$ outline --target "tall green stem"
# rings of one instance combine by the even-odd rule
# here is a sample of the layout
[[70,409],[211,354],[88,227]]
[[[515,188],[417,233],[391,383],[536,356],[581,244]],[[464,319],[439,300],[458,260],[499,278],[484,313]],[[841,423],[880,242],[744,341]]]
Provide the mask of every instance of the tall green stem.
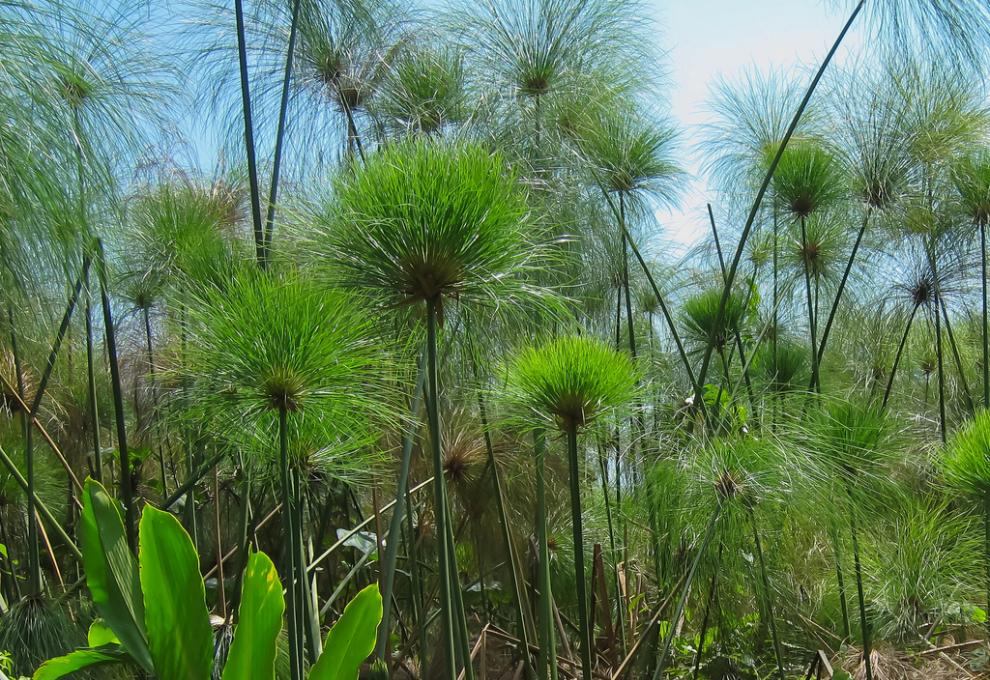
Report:
[[545,482],[545,440],[542,432],[538,432],[534,434],[535,454],[536,500],[536,534],[538,546],[539,569],[538,574],[539,604],[539,622],[540,640],[537,665],[537,675],[540,680],[557,680],[556,657],[556,643],[553,618],[547,525]]
[[806,252],[807,247],[806,218],[801,216],[800,221],[803,269],[805,278],[811,355],[812,384],[817,388],[819,383],[819,372],[818,361],[816,317],[814,304],[812,296],[811,274]]
[[260,199],[252,109],[246,49],[246,42],[243,9],[243,0],[234,0],[240,82],[241,86],[242,110],[250,195],[251,212],[257,264],[264,269],[267,265],[266,254],[266,244],[261,214]]
[[300,650],[300,642],[301,632],[298,628],[297,610],[300,604],[297,600],[297,590],[295,583],[298,576],[296,565],[297,554],[294,548],[292,537],[295,535],[291,475],[289,460],[287,410],[282,404],[279,408],[279,453],[283,527],[285,534],[283,544],[285,548],[285,564],[284,571],[287,580],[286,593],[286,614],[291,680],[301,680],[303,671]]
[[101,303],[103,311],[105,336],[109,362],[120,470],[120,478],[119,483],[122,501],[125,508],[125,527],[129,546],[136,551],[137,547],[137,536],[136,511],[133,488],[133,480],[127,443],[125,414],[124,410],[122,385],[119,367],[116,338],[108,287],[105,257],[100,243],[98,247],[100,259],[99,274],[101,294]]
[[578,457],[577,434],[576,425],[570,424],[566,431],[568,452],[572,524],[574,547],[574,556],[580,640],[580,649],[583,678],[592,678],[592,659],[591,636],[588,607],[587,586],[585,574],[584,543],[580,491],[580,471]]
[[901,339],[896,352],[894,362],[886,386],[882,403],[882,408],[886,408],[891,392],[893,383],[910,330],[917,311],[920,306],[920,303],[915,303],[912,308]]
[[990,408],[990,336],[988,336],[988,294],[987,271],[986,220],[980,220],[981,277],[982,307],[982,340],[983,360],[982,364],[983,382],[983,402],[985,408]]
[[691,564],[687,573],[677,608],[672,618],[662,652],[659,658],[654,672],[651,680],[658,680],[663,676],[672,647],[678,624],[684,612],[698,566],[702,558],[706,553],[715,531],[721,511],[720,505],[712,513],[701,544]]
[[388,535],[393,538],[387,542],[381,571],[382,597],[384,605],[382,621],[379,626],[375,652],[376,658],[385,661],[388,651],[388,646],[391,629],[390,623],[392,606],[392,598],[399,543],[398,539],[403,521],[414,440],[419,427],[418,419],[421,397],[425,384],[425,351],[420,361],[420,367],[412,396],[410,409],[411,421],[403,440],[402,458],[397,483],[396,500],[389,526]]
[[755,548],[762,581],[764,603],[768,618],[772,639],[779,680],[785,680],[785,675],[783,667],[782,652],[775,619],[773,596],[770,586],[761,540],[754,510],[750,507],[748,511]]
[[440,600],[443,646],[446,655],[444,662],[446,677],[453,678],[457,677],[454,637],[454,623],[452,611],[452,576],[450,572],[450,560],[447,554],[448,544],[446,540],[445,479],[442,454],[438,396],[437,333],[437,315],[439,299],[427,300],[427,353],[428,399],[427,403],[428,421],[434,477],[434,494]]
[[866,680],[874,680],[871,654],[871,637],[866,609],[861,565],[857,531],[855,507],[851,507],[850,520],[855,573],[857,585],[857,593],[860,617],[861,633]]

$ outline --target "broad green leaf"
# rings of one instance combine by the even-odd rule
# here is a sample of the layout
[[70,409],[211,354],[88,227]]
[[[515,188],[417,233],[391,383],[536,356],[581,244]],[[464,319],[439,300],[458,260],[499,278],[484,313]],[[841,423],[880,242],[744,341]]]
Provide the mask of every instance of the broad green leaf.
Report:
[[115,645],[108,645],[96,648],[89,648],[76,650],[64,656],[51,659],[42,664],[34,673],[33,680],[56,680],[84,669],[107,664],[121,662],[128,659],[128,655],[122,647]]
[[310,673],[309,680],[356,680],[360,666],[373,651],[377,634],[377,629],[382,617],[382,599],[377,584],[372,584],[358,593],[345,608],[344,612],[331,629],[326,639],[323,652]]
[[140,542],[139,556],[141,585],[144,594],[145,622],[151,655],[158,680],[209,680],[212,666],[213,640],[205,598],[204,584],[200,574],[198,556],[190,538],[176,518],[169,513],[147,506],[143,512],[139,528]]
[[264,552],[250,554],[243,578],[238,621],[221,680],[237,680],[250,677],[255,680],[274,680],[277,639],[282,627],[282,619],[285,606],[281,583],[273,563]]
[[114,633],[106,624],[102,619],[96,619],[91,625],[88,631],[88,638],[87,642],[89,647],[94,648],[110,644],[120,645],[120,641]]
[[129,655],[149,673],[153,668],[145,630],[144,604],[137,564],[127,544],[125,530],[118,505],[107,493],[103,486],[94,480],[86,479],[83,495],[83,508],[79,530],[80,545],[87,582],[94,604],[108,627],[114,632]]

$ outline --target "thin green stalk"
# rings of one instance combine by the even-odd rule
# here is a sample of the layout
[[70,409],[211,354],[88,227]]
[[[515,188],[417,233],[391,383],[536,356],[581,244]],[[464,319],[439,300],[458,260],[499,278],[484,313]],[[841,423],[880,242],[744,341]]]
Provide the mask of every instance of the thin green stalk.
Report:
[[572,522],[576,587],[578,603],[578,613],[582,672],[584,678],[591,678],[593,671],[590,623],[588,607],[587,584],[585,574],[584,551],[580,488],[580,471],[578,457],[577,432],[576,426],[572,424],[567,429],[567,438]]
[[714,534],[721,511],[720,505],[714,511],[711,516],[702,542],[691,564],[686,577],[676,611],[672,618],[662,652],[651,680],[658,680],[663,676],[672,647],[678,623],[683,615],[690,593],[693,580],[700,562],[706,552]]
[[437,309],[439,301],[435,299],[427,301],[428,400],[427,404],[428,420],[434,476],[434,495],[438,561],[438,570],[443,641],[442,646],[445,652],[444,666],[447,678],[456,678],[456,651],[454,641],[454,624],[452,608],[452,577],[450,573],[450,561],[447,554],[445,496],[445,481],[441,443],[438,396],[437,335]]
[[[426,379],[425,352],[423,352],[419,364],[419,370],[412,396],[410,409],[411,421],[403,440],[402,456],[397,484],[396,500],[388,531],[390,537],[399,537],[405,508],[405,502],[408,489],[408,482],[414,441],[419,428],[418,418],[421,396],[425,386]],[[399,540],[388,540],[381,569],[382,597],[384,604],[382,621],[379,626],[375,652],[376,658],[384,661],[387,657],[391,628],[390,624],[392,599]]]
[[806,228],[806,219],[803,215],[800,220],[803,269],[806,287],[810,341],[812,369],[811,381],[817,390],[819,382],[819,370],[818,361],[816,317],[812,296],[811,275],[808,261],[805,252],[807,247]]
[[854,561],[861,629],[864,662],[865,666],[866,680],[874,680],[871,654],[871,636],[867,617],[863,585],[862,571],[858,541],[855,508],[851,506],[850,521]]
[[[489,430],[486,405],[480,390],[478,396],[479,412],[488,463],[491,473],[500,528],[509,564],[509,574],[514,596],[514,601],[519,629],[518,635],[521,643],[520,651],[524,665],[524,673],[527,678],[531,677],[532,669],[528,630],[526,624],[524,598],[521,583],[521,576],[517,574],[517,564],[516,553],[512,540],[509,521],[506,513],[500,475]],[[477,381],[477,367],[472,360],[472,370]]]
[[[739,355],[742,366],[742,374],[751,408],[755,416],[757,410],[757,405],[749,371],[749,364],[747,360],[739,328],[735,328],[733,332],[736,349]],[[707,209],[721,274],[724,282],[726,278],[725,264],[719,236],[711,205],[709,202]],[[729,358],[731,362],[731,352]]]
[[779,680],[785,680],[785,675],[783,667],[782,652],[775,619],[773,597],[767,572],[765,559],[755,514],[752,508],[748,508],[748,512],[761,578],[763,589],[764,606],[766,610],[772,639]]
[[[473,680],[474,676],[473,667],[470,654],[470,644],[462,589],[460,585],[456,559],[455,543],[452,526],[453,522],[451,517],[449,499],[445,489],[444,510],[447,514],[446,529],[447,553],[450,562],[449,567],[452,578],[451,589],[453,609],[455,620],[455,636],[457,644],[457,653],[459,662],[463,669],[462,674],[466,680]],[[482,580],[485,575],[479,575]]]
[[233,621],[238,615],[242,581],[249,557],[250,549],[252,508],[251,504],[252,480],[251,467],[245,465],[243,459],[239,457],[238,467],[244,474],[242,497],[243,495],[243,506],[240,520],[239,533],[240,537],[239,546],[239,564],[235,575],[234,586],[231,599],[230,617]]
[[[153,343],[149,310],[146,306],[142,308],[143,321],[146,343],[146,350],[149,374],[149,389],[151,393],[151,400],[152,404],[149,429],[155,430],[154,424],[157,418],[158,403],[157,396],[157,387]],[[157,441],[155,446],[160,468],[162,495],[164,496],[168,492],[165,460],[161,442]]]
[[717,590],[719,571],[721,567],[722,556],[724,548],[724,543],[720,542],[719,547],[718,556],[715,563],[715,568],[712,574],[708,595],[703,614],[699,637],[699,642],[695,657],[692,676],[693,680],[697,680],[700,672],[700,668],[703,657],[709,624],[710,614]]
[[961,357],[954,335],[944,299],[941,302],[941,311],[942,319],[945,325],[946,333],[955,366],[960,379],[964,399],[966,403],[970,413],[974,413],[975,405],[972,398]]
[[[859,0],[816,73],[793,117],[780,143],[764,177],[741,233],[740,238],[727,277],[717,316],[716,326],[723,322],[726,307],[743,253],[765,195],[769,187],[781,158],[824,74],[845,37],[865,5],[865,0]],[[702,387],[706,379],[714,347],[710,342],[704,355],[696,384],[696,403],[703,403]]]
[[136,552],[137,546],[137,523],[135,502],[132,484],[133,481],[126,435],[126,423],[123,402],[123,395],[116,342],[116,338],[108,287],[105,257],[101,243],[97,245],[100,257],[99,276],[104,323],[105,339],[109,361],[120,471],[119,483],[121,499],[125,508],[125,526],[129,547]]
[[27,481],[15,464],[0,445],[0,461],[7,469],[11,476],[29,499],[33,498],[33,503],[38,514],[40,514],[56,532],[77,560],[82,560],[82,553],[65,530],[61,522],[57,520],[45,504],[35,494],[29,487]]
[[88,271],[84,277],[84,285],[86,294],[84,311],[85,321],[87,380],[88,408],[89,423],[91,431],[94,474],[94,478],[102,483],[103,468],[98,396],[95,374],[94,340],[93,336],[90,281]]
[[267,208],[267,212],[263,236],[264,246],[264,257],[267,262],[274,231],[277,200],[284,141],[291,80],[300,4],[302,0],[294,0],[283,78],[275,142],[271,180]]
[[537,666],[537,675],[540,680],[557,680],[556,657],[556,642],[553,621],[552,602],[547,525],[545,482],[545,444],[543,432],[534,433],[535,453],[536,502],[536,532],[539,559],[538,574],[539,605],[538,609],[540,638]]
[[242,105],[248,176],[249,181],[252,222],[255,243],[257,263],[263,269],[267,267],[265,234],[262,223],[254,131],[246,48],[246,43],[243,10],[243,0],[234,0]]
[[939,413],[939,432],[942,443],[945,444],[947,439],[946,418],[945,393],[945,380],[942,337],[941,329],[940,302],[937,291],[934,302],[936,358],[938,381]]
[[[854,262],[870,220],[872,213],[872,206],[866,212],[841,278],[827,319],[818,344],[818,363],[820,364],[824,356],[825,349],[842,297],[845,288]],[[812,385],[812,389],[820,386]]]
[[[612,566],[613,585],[616,599],[618,599],[620,592],[618,570],[618,552],[616,548],[615,534],[612,513],[612,505],[610,501],[606,457],[603,446],[599,443],[599,463],[603,497],[605,508]],[[627,645],[624,616],[618,616],[621,647],[624,656],[627,652]],[[658,567],[657,572],[657,582],[660,583],[660,575]]]
[[[990,492],[985,492],[983,496],[985,533],[984,542],[984,553],[986,584],[986,600],[988,607],[987,611],[990,612]],[[990,633],[990,616],[985,624]]]
[[293,547],[291,537],[295,535],[294,523],[295,519],[292,510],[292,489],[288,450],[288,436],[287,409],[283,404],[279,409],[279,452],[283,526],[285,534],[285,561],[284,572],[288,581],[286,589],[286,618],[288,629],[288,642],[291,680],[302,680],[302,660],[300,654],[300,632],[297,627],[298,621],[297,614],[298,602],[295,581],[297,577],[296,564],[297,555]]
[[595,180],[610,210],[622,226],[627,245],[631,249],[646,277],[653,293],[657,300],[672,338],[674,340],[678,355],[697,394],[701,394],[701,386],[696,377],[665,300],[661,294],[654,278],[639,249],[620,216],[619,211],[594,169],[592,168]]
[[980,231],[981,269],[982,315],[982,339],[983,361],[982,369],[983,377],[983,400],[985,408],[990,408],[990,336],[988,336],[988,298],[987,265],[986,220],[981,220],[979,225]]
[[897,350],[889,378],[886,386],[882,403],[882,408],[886,408],[891,392],[893,383],[906,342],[914,319],[917,311],[921,303],[916,303],[912,306],[912,310],[908,320]]

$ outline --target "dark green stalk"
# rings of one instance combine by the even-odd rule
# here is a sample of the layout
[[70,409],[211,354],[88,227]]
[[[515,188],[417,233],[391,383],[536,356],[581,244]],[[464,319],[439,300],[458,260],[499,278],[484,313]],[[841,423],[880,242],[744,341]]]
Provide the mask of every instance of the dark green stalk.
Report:
[[[605,508],[612,566],[613,584],[617,600],[620,593],[618,570],[618,553],[616,547],[614,526],[608,484],[608,478],[606,462],[606,455],[601,444],[599,442],[599,462],[603,496]],[[623,655],[627,654],[627,644],[624,617],[619,615],[619,629],[621,645]],[[659,583],[660,575],[658,568],[657,573],[657,582]]]
[[[453,611],[455,619],[455,637],[457,644],[457,652],[458,660],[463,669],[462,674],[465,680],[473,680],[474,676],[473,667],[470,654],[470,646],[466,614],[462,591],[460,585],[456,557],[452,518],[450,510],[449,498],[445,489],[444,510],[447,514],[445,525],[446,529],[447,553],[449,561],[449,567],[452,577],[451,588]],[[479,577],[483,579],[484,575],[480,573]]]
[[298,603],[295,581],[298,576],[295,563],[297,556],[292,544],[292,537],[295,535],[291,477],[288,453],[288,429],[286,408],[283,404],[279,409],[279,445],[280,479],[282,498],[282,514],[285,537],[285,572],[288,583],[286,589],[286,615],[290,664],[290,680],[301,680],[303,676],[302,660],[300,654],[300,632],[297,627],[298,623],[297,613]]
[[672,647],[678,623],[683,615],[690,593],[693,580],[700,562],[707,550],[715,531],[718,519],[721,513],[720,505],[712,513],[701,544],[689,568],[683,587],[677,608],[671,622],[661,655],[658,660],[655,670],[652,676],[652,680],[658,680],[663,676]]
[[[509,574],[513,590],[521,647],[520,651],[524,665],[524,672],[527,678],[532,675],[531,658],[529,643],[529,635],[526,624],[523,590],[521,584],[521,576],[517,574],[517,561],[509,527],[509,521],[506,513],[501,481],[489,430],[486,406],[481,391],[478,395],[478,406],[488,462],[491,473],[499,523],[509,563]],[[477,381],[477,365],[472,361],[472,370]]]
[[553,621],[552,602],[546,512],[545,477],[545,443],[543,433],[538,431],[534,434],[535,448],[536,510],[536,531],[539,566],[537,587],[539,591],[539,624],[540,640],[537,664],[537,675],[540,680],[557,679],[556,658],[556,644]]
[[[755,415],[757,407],[756,401],[749,373],[749,366],[744,349],[739,328],[735,328],[734,335],[736,349],[739,355],[742,366],[742,373],[748,396],[751,407]],[[718,259],[722,276],[724,282],[726,278],[725,263],[718,233],[712,209],[709,202],[707,209],[711,226]],[[726,367],[726,381],[728,385],[728,370]]]
[[576,425],[570,424],[566,430],[568,452],[572,523],[574,546],[575,571],[580,639],[580,649],[583,678],[592,678],[592,659],[591,636],[588,607],[587,586],[585,574],[583,534],[580,489],[580,471],[578,457],[577,432]]
[[[786,131],[767,170],[743,228],[727,277],[717,316],[717,325],[722,323],[734,280],[747,242],[764,197],[783,154],[826,70],[846,35],[865,5],[865,0],[860,0],[852,12],[813,78]],[[696,391],[696,403],[702,403],[702,388],[706,378],[714,347],[709,343],[704,355],[698,378],[695,383]]]
[[939,297],[937,292],[934,300],[935,336],[938,381],[939,385],[938,393],[939,399],[939,430],[942,443],[945,444],[947,438],[946,423],[946,417],[943,350],[942,340],[940,308],[941,308]]
[[72,553],[78,560],[82,560],[82,553],[66,532],[61,522],[57,520],[47,507],[29,487],[28,483],[15,464],[0,445],[0,461],[7,469],[11,476],[28,498],[32,499],[37,512],[48,522]]
[[800,222],[801,232],[802,258],[806,290],[808,313],[812,369],[811,381],[817,390],[819,382],[816,317],[812,296],[811,275],[806,253],[807,244],[806,235],[806,218],[801,215]]
[[[146,343],[146,350],[149,374],[149,389],[151,393],[151,400],[152,404],[149,429],[154,431],[154,424],[156,420],[158,403],[157,398],[157,388],[153,344],[149,311],[147,306],[142,308],[142,312]],[[160,440],[155,446],[159,463],[163,497],[167,492],[166,464]]]
[[311,666],[316,663],[322,650],[322,642],[318,617],[314,609],[310,578],[307,567],[308,562],[305,547],[304,533],[307,500],[302,491],[301,471],[297,468],[293,472],[292,478],[295,504],[294,537],[297,560],[296,564],[299,572],[297,585],[300,605],[298,611],[303,637],[304,652],[308,653],[308,661]]
[[251,507],[252,479],[250,466],[245,466],[243,459],[239,457],[238,466],[245,476],[243,483],[243,505],[239,530],[240,537],[239,546],[239,565],[235,576],[234,587],[231,599],[230,616],[233,621],[238,615],[239,605],[243,575],[246,568],[249,555],[251,532],[252,505]]
[[851,634],[851,628],[849,618],[847,599],[845,586],[844,573],[842,566],[842,556],[839,533],[833,523],[830,528],[835,566],[837,584],[840,602],[840,609],[842,618],[844,639],[849,639]]
[[438,395],[437,338],[437,311],[439,299],[427,300],[427,310],[428,394],[427,407],[432,459],[434,470],[434,495],[438,561],[438,569],[443,642],[442,646],[446,655],[444,662],[446,677],[455,678],[457,674],[455,662],[454,625],[452,606],[452,577],[450,573],[450,560],[447,554],[448,545],[446,539],[445,482],[441,441]]
[[885,390],[882,402],[882,408],[886,408],[891,392],[894,379],[912,324],[913,320],[921,303],[914,304],[896,353],[895,358]]
[[764,605],[767,613],[769,626],[771,633],[779,680],[785,680],[783,665],[781,646],[776,625],[774,610],[773,597],[767,572],[764,554],[755,515],[753,508],[748,508],[748,512],[760,571],[763,589]]
[[699,642],[695,657],[692,676],[693,680],[697,680],[699,674],[705,646],[709,624],[710,614],[717,590],[718,580],[718,574],[721,567],[721,563],[724,544],[720,542],[718,554],[712,575],[701,624]]
[[267,262],[275,225],[275,217],[285,130],[295,45],[300,4],[301,0],[295,0],[293,4],[292,17],[289,35],[276,134],[271,178],[265,226],[263,234],[264,246],[264,257]]
[[651,273],[634,240],[620,217],[619,210],[615,205],[594,169],[592,169],[597,184],[611,211],[622,226],[623,232],[627,244],[632,251],[645,275],[662,311],[666,323],[677,348],[678,355],[692,384],[696,391],[700,395],[701,389],[679,335],[668,307]]
[[[984,554],[986,581],[986,595],[988,607],[987,611],[990,611],[990,492],[984,492],[983,496],[985,533],[984,542]],[[990,631],[990,618],[988,618],[986,625],[989,633]]]
[[964,399],[971,414],[975,409],[975,405],[971,396],[960,353],[954,335],[944,299],[941,302],[941,313],[945,326],[947,339],[960,380]]
[[115,332],[107,281],[106,264],[102,244],[98,244],[100,259],[99,274],[106,343],[109,361],[120,472],[119,484],[121,499],[125,508],[125,526],[129,547],[136,552],[137,544],[136,508],[132,484],[132,476],[126,434],[126,426],[121,378],[120,374]]
[[85,325],[86,347],[87,379],[89,421],[91,432],[94,462],[94,478],[102,483],[103,468],[98,397],[95,375],[95,365],[91,301],[91,292],[88,271],[84,277],[84,284],[86,293],[85,304]]
[[404,436],[402,458],[397,483],[396,500],[387,535],[394,538],[387,543],[381,571],[382,595],[384,605],[382,621],[379,626],[375,652],[376,658],[384,661],[387,655],[391,630],[390,624],[393,589],[399,541],[394,539],[399,538],[405,507],[405,502],[408,489],[408,482],[414,441],[419,428],[418,418],[421,396],[425,386],[426,373],[425,360],[426,356],[424,352],[420,361],[420,366],[410,405],[411,422]]
[[[867,617],[863,585],[862,573],[857,532],[855,507],[850,507],[850,520],[855,572],[857,585],[857,592],[860,615],[861,633],[866,676],[866,680],[873,680],[873,671],[871,655],[871,646],[870,631]],[[850,502],[852,500],[850,492]]]
[[980,231],[981,269],[982,313],[982,339],[983,361],[982,369],[983,375],[983,400],[985,408],[990,408],[990,336],[988,336],[988,312],[987,267],[986,226],[986,220],[981,220],[979,225]]
[[[823,358],[826,345],[834,321],[854,262],[869,222],[872,212],[872,206],[866,212],[841,278],[827,319],[818,344],[818,358],[819,366]],[[812,385],[812,389],[821,387],[817,385]]]
[[246,44],[243,11],[243,0],[234,0],[242,106],[248,175],[250,191],[251,212],[257,262],[262,269],[267,267],[265,235],[262,222],[253,123],[253,119],[246,49]]

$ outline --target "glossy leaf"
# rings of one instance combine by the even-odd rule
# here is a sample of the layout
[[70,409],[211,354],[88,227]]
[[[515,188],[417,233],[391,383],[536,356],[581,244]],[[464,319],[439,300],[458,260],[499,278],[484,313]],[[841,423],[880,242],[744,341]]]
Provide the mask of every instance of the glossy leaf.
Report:
[[89,647],[94,648],[112,644],[119,645],[120,641],[114,633],[106,624],[102,619],[96,619],[90,626],[88,633],[88,643]]
[[137,563],[128,546],[120,510],[115,500],[109,496],[103,486],[94,480],[86,479],[83,495],[83,508],[79,530],[80,544],[88,586],[95,606],[108,627],[113,631],[128,654],[147,671],[151,672],[153,667],[144,626],[144,605]]
[[344,612],[331,629],[326,639],[323,652],[308,676],[310,680],[355,680],[358,676],[360,666],[373,651],[377,634],[377,629],[382,617],[382,599],[377,584],[372,584],[358,593],[345,608]]
[[89,648],[76,650],[64,656],[51,659],[42,664],[34,673],[33,680],[55,680],[65,677],[78,671],[96,666],[120,662],[129,658],[122,647],[115,645],[107,645],[96,648]]
[[144,596],[145,618],[149,647],[154,664],[155,674],[159,680],[210,680],[213,656],[213,637],[206,605],[204,584],[200,574],[198,556],[190,538],[176,518],[170,514],[149,506],[144,509],[139,528],[140,542],[140,580]]
[[265,553],[259,552],[250,555],[244,574],[238,620],[222,677],[223,680],[236,680],[249,677],[258,680],[274,680],[277,639],[282,627],[282,621],[285,605],[282,589],[275,566]]

